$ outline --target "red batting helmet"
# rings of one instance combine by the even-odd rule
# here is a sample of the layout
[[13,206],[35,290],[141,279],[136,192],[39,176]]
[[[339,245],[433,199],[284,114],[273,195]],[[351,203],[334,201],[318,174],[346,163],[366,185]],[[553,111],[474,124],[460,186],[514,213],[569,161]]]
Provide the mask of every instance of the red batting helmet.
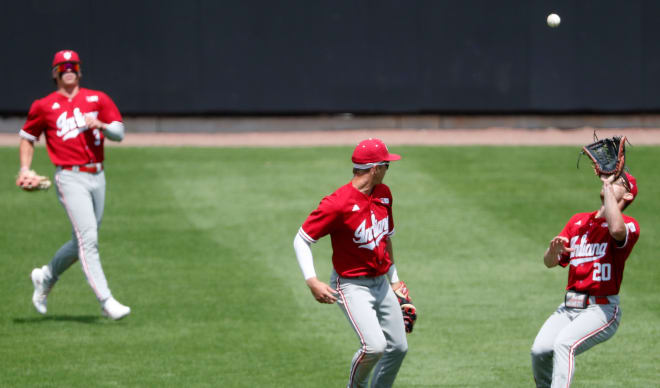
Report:
[[53,59],[52,68],[61,63],[67,62],[80,63],[80,61],[78,53],[72,50],[61,50],[56,53]]

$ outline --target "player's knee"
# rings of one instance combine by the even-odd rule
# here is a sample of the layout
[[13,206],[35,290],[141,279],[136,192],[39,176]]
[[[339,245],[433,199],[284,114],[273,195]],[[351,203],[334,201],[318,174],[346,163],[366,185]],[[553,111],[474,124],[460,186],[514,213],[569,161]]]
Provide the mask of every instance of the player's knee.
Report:
[[571,346],[571,343],[566,341],[559,338],[554,342],[553,347],[553,351],[556,353],[568,353],[569,350]]
[[74,237],[74,238],[62,248],[60,248],[64,250],[67,252],[74,252],[76,255],[78,251],[78,242],[77,238]]
[[87,229],[81,230],[77,239],[77,245],[87,248],[97,247],[98,243],[98,233],[96,228],[89,228]]
[[375,341],[371,343],[369,343],[366,347],[365,352],[371,356],[374,357],[380,358],[385,352],[387,345],[386,341],[384,339],[381,341]]
[[552,348],[535,343],[532,347],[531,350],[531,356],[533,359],[536,358],[542,358],[552,354],[553,352],[553,348]]
[[406,356],[408,349],[407,345],[401,345],[403,346],[396,347],[392,349],[388,352],[389,357],[396,359],[402,359]]
[[398,343],[393,344],[393,349],[392,347],[391,353],[397,354],[401,356],[402,358],[406,354],[408,350],[408,346],[407,341],[403,341]]

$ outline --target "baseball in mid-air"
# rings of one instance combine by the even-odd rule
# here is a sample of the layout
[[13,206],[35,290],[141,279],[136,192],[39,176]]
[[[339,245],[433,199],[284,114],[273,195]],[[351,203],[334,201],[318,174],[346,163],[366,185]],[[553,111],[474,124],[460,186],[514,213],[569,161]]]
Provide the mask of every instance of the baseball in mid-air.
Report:
[[560,16],[554,13],[552,13],[547,16],[547,25],[552,28],[558,27],[561,21]]

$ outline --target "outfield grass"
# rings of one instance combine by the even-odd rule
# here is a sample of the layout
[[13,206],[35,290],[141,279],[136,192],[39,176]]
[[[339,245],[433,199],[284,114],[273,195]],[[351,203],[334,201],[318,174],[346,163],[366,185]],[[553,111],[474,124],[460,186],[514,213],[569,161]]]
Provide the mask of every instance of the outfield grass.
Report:
[[[31,304],[30,270],[49,261],[56,249],[70,237],[70,228],[53,190],[43,193],[22,193],[12,184],[18,164],[16,148],[1,148],[0,199],[0,387],[344,387],[357,340],[338,307],[316,304],[301,278],[291,243],[302,221],[323,196],[350,180],[350,147],[243,149],[187,148],[107,148],[107,203],[100,241],[102,262],[115,297],[133,308],[130,317],[115,323],[101,317],[99,307],[77,263],[63,275],[49,298],[48,316],[37,315]],[[561,301],[567,270],[544,268],[541,257],[548,243],[574,212],[594,210],[599,204],[599,184],[584,158],[581,170],[576,170],[577,147],[390,147],[404,158],[392,165],[385,180],[393,190],[396,228],[394,247],[400,275],[408,284],[420,316],[414,333],[408,337],[410,350],[397,379],[396,387],[532,387],[529,350],[539,327]],[[574,387],[655,387],[660,380],[660,262],[658,148],[638,146],[629,151],[629,164],[640,183],[640,195],[628,212],[641,224],[641,237],[627,265],[621,294],[624,314],[618,333],[610,340],[578,357]],[[326,281],[330,273],[330,245],[327,237],[313,247],[317,272]],[[53,173],[43,148],[39,148],[34,166],[41,173]]]

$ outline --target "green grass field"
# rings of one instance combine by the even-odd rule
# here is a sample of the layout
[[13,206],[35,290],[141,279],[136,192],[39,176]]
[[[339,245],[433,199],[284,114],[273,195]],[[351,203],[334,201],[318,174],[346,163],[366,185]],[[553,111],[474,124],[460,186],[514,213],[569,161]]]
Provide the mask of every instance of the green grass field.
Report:
[[[32,285],[28,276],[33,267],[46,264],[59,246],[70,237],[70,227],[54,191],[24,194],[12,184],[18,165],[17,148],[1,148],[0,201],[0,387],[344,387],[350,360],[359,343],[338,307],[318,304],[305,286],[291,244],[301,223],[322,197],[351,179],[350,147],[306,148],[108,148],[106,169],[108,187],[105,216],[100,235],[100,250],[104,268],[115,297],[132,308],[132,315],[117,323],[103,318],[78,263],[65,273],[49,297],[48,316],[37,315],[31,304]],[[542,263],[544,249],[573,213],[598,208],[600,185],[584,157],[579,171],[575,168],[578,147],[390,147],[404,158],[391,166],[385,181],[392,189],[397,233],[393,241],[400,276],[407,282],[420,316],[413,334],[408,337],[410,350],[397,379],[396,387],[533,387],[529,351],[539,327],[562,300],[567,274],[565,269],[546,269]],[[636,146],[629,151],[628,162],[640,185],[639,198],[627,211],[641,224],[641,238],[628,262],[622,288],[623,322],[614,338],[579,356],[573,387],[660,387],[660,261],[658,147]],[[327,237],[313,247],[317,272],[326,282],[330,273],[330,243]],[[43,148],[37,148],[34,166],[41,174],[54,172]]]

